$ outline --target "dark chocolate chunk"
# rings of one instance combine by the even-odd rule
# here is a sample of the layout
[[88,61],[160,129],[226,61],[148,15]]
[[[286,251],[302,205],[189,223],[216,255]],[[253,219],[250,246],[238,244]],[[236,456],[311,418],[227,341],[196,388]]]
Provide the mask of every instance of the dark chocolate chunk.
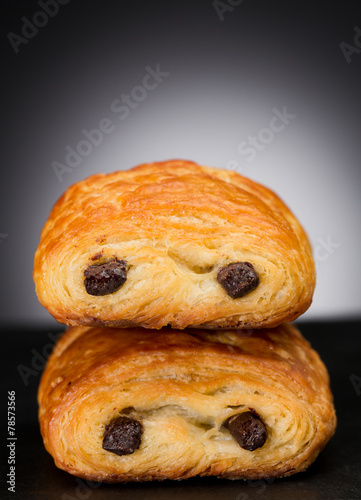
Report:
[[220,269],[217,274],[217,279],[230,297],[234,299],[239,298],[254,290],[259,285],[259,278],[251,263],[247,262],[237,262]]
[[248,411],[237,415],[235,415],[229,419],[227,425],[231,434],[242,448],[249,451],[253,451],[263,446],[267,438],[267,430],[263,420],[254,412]]
[[99,296],[113,293],[119,289],[125,282],[127,278],[127,263],[123,260],[115,259],[107,263],[89,266],[84,272],[85,280],[84,282],[87,293],[91,295]]
[[104,253],[101,252],[97,253],[93,256],[91,258],[92,262],[93,261],[97,260],[101,258],[103,254]]
[[121,456],[122,455],[132,454],[135,450],[139,448],[141,441],[141,437],[143,430],[141,423],[135,419],[123,416],[120,416],[105,427],[105,431],[103,437],[103,442],[102,446],[105,450]]

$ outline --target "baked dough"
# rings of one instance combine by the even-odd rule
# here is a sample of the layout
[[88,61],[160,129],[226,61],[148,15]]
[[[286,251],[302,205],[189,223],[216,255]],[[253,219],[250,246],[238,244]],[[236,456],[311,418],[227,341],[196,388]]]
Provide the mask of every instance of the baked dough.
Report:
[[[211,330],[193,329],[177,331],[167,328],[154,332],[142,328],[126,329],[71,327],[56,345],[41,379],[38,396],[40,426],[45,445],[58,467],[83,478],[105,482],[138,481],[158,479],[181,479],[199,475],[213,475],[229,478],[258,478],[287,476],[303,470],[313,462],[334,432],[336,421],[326,368],[316,353],[293,325],[284,324],[274,329],[258,330]],[[241,447],[230,432],[232,416],[253,413],[258,424],[263,423],[267,433],[252,452]],[[132,444],[119,455],[102,447],[109,448],[109,429],[119,419],[130,437]]]
[[[140,326],[157,329],[168,325],[179,330],[189,326],[212,328],[257,328],[274,326],[295,319],[310,306],[315,285],[315,268],[308,239],[300,224],[286,206],[272,191],[232,171],[205,167],[187,161],[170,161],[142,165],[127,171],[95,175],[70,187],[56,203],[41,234],[41,239],[35,256],[34,279],[39,300],[59,322],[70,325],[114,326],[119,327]],[[228,292],[220,282],[220,271],[235,263],[239,263],[238,275],[251,282],[246,288],[237,288],[228,279]],[[103,266],[118,266],[118,274],[102,282],[97,296],[93,294],[100,276],[105,276]]]

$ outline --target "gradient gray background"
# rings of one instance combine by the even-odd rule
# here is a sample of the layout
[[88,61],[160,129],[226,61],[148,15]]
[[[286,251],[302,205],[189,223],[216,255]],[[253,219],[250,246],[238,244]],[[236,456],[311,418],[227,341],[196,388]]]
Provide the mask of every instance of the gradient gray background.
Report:
[[[246,0],[219,19],[212,1],[156,2],[96,2],[73,0],[59,8],[59,13],[15,54],[6,36],[8,32],[21,33],[22,16],[30,17],[40,9],[36,2],[14,1],[2,6],[2,43],[5,65],[2,75],[3,108],[0,233],[9,235],[0,239],[1,276],[2,280],[1,317],[6,323],[57,325],[37,300],[32,279],[33,257],[42,227],[53,204],[68,186],[94,173],[126,169],[143,162],[182,158],[217,167],[238,168],[239,172],[274,189],[298,216],[308,233],[316,253],[318,280],[313,304],[303,319],[324,319],[360,316],[361,299],[360,230],[361,54],[353,54],[348,64],[339,46],[341,42],[353,43],[355,26],[361,27],[360,9],[355,1],[331,5],[327,2],[276,2]],[[74,147],[83,139],[82,130],[97,128],[102,118],[110,118],[116,128],[60,183],[50,166],[53,161],[65,162],[66,145]],[[154,68],[157,64],[170,75],[122,121],[110,110],[111,102],[141,83],[148,65]],[[250,162],[238,150],[238,145],[268,125],[275,109],[284,108],[298,116]],[[322,245],[328,240],[336,246],[327,252]]]

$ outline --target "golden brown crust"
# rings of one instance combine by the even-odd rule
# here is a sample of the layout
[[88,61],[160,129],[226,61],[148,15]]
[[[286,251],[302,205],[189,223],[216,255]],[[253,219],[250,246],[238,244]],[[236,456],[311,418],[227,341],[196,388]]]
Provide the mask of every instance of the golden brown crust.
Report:
[[[286,206],[272,191],[232,171],[199,166],[191,162],[174,160],[169,162],[145,164],[126,171],[95,175],[70,187],[55,205],[43,229],[34,264],[34,279],[39,300],[57,320],[65,324],[121,327],[138,326],[157,329],[167,325],[180,329],[190,326],[212,328],[257,328],[275,326],[285,321],[292,321],[310,306],[315,285],[315,268],[308,239],[300,224]],[[89,265],[104,262],[115,257],[129,263],[128,279],[118,291],[104,296],[90,296],[84,288],[84,272]],[[234,262],[251,262],[260,277],[260,284],[254,291],[238,299],[231,299],[216,278],[218,269]]]
[[[216,475],[222,477],[251,479],[286,476],[305,469],[317,456],[335,431],[336,420],[326,368],[316,353],[293,325],[284,324],[274,329],[260,330],[225,330],[213,331],[193,329],[176,332],[167,327],[156,333],[142,328],[126,329],[71,327],[58,342],[43,374],[38,393],[40,426],[45,445],[58,467],[83,478],[108,482],[160,479],[181,479],[199,475]],[[102,449],[104,427],[130,407],[133,416],[141,421],[144,429],[140,446],[133,454],[118,456]],[[260,415],[267,427],[268,437],[264,445],[252,452],[241,449],[222,424],[226,419],[251,407]]]

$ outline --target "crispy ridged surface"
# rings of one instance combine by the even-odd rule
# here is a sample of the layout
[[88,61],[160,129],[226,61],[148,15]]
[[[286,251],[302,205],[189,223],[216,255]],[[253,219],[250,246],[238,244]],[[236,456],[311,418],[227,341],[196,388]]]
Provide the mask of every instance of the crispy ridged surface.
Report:
[[[249,478],[282,477],[304,470],[317,456],[334,432],[336,421],[326,368],[316,353],[293,325],[285,324],[274,329],[258,330],[210,330],[192,329],[176,332],[167,327],[155,333],[142,328],[126,329],[72,327],[61,338],[49,360],[39,387],[39,416],[44,443],[58,467],[83,478],[108,482],[162,479],[181,479],[199,475],[214,475],[231,478]],[[133,454],[120,456],[102,449],[104,427],[126,410],[142,424],[144,430],[139,448]],[[268,436],[264,445],[253,452],[240,447],[223,424],[227,418],[251,408],[256,411],[267,427]]]
[[[142,165],[127,171],[95,175],[70,187],[54,206],[43,229],[34,264],[34,279],[39,300],[57,320],[65,324],[126,327],[135,326],[157,329],[167,325],[180,330],[188,326],[214,328],[224,327],[257,328],[273,326],[296,318],[310,306],[315,284],[315,268],[308,239],[298,221],[280,199],[268,189],[232,171],[204,167],[183,160]],[[85,291],[84,272],[89,265],[106,262],[115,258],[125,260],[129,266],[127,280],[120,289],[110,295],[92,296]],[[243,297],[232,300],[216,279],[218,269],[233,262],[251,262],[260,277],[259,287]]]

